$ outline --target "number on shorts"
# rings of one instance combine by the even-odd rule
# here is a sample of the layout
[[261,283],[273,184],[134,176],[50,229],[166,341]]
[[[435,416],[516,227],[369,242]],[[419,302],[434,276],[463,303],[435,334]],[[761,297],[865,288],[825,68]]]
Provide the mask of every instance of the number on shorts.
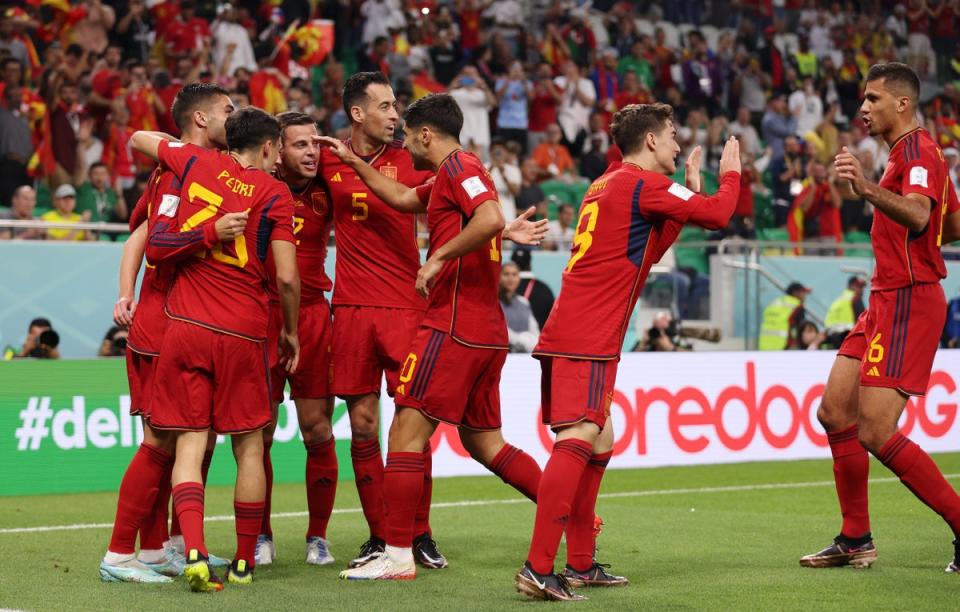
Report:
[[401,369],[399,379],[401,383],[406,383],[411,381],[413,377],[418,359],[416,354],[409,353]]
[[870,344],[867,359],[870,363],[877,363],[882,361],[884,356],[884,348],[880,343],[882,335],[878,332]]

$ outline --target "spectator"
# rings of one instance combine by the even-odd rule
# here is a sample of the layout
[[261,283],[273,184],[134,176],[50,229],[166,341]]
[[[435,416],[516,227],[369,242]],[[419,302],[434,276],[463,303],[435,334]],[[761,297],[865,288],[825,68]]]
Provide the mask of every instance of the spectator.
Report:
[[784,140],[784,157],[772,159],[769,168],[772,183],[774,214],[777,225],[782,227],[786,224],[788,215],[793,205],[794,198],[800,194],[803,189],[803,180],[805,176],[806,162],[803,156],[803,150],[797,138],[791,135]]
[[199,58],[210,45],[211,33],[208,22],[195,14],[195,5],[193,0],[180,0],[179,7],[176,17],[166,27],[164,35],[165,46],[167,57],[176,61],[185,58]]
[[729,125],[728,132],[738,138],[741,152],[749,153],[751,156],[756,157],[761,153],[760,148],[759,137],[755,128],[751,122],[751,116],[750,109],[745,106],[741,106],[738,111],[735,121]]
[[116,37],[122,48],[124,56],[134,58],[141,62],[146,62],[150,54],[152,33],[152,16],[147,8],[145,0],[131,0],[125,7],[120,2],[118,8],[121,12],[116,27]]
[[106,50],[92,75],[91,84],[91,90],[87,97],[86,106],[87,111],[96,121],[96,133],[102,134],[105,126],[107,116],[114,100],[121,96],[123,88],[123,79],[120,69],[122,54],[120,47],[116,45],[110,45]]
[[510,261],[504,263],[501,269],[499,299],[507,323],[510,352],[527,353],[531,352],[536,345],[540,329],[528,299],[517,293],[520,283],[519,268],[516,263]]
[[536,215],[539,220],[547,217],[546,210],[546,195],[539,185],[538,180],[542,170],[532,158],[528,158],[523,161],[521,168],[521,178],[522,176],[521,188],[516,197],[517,210],[524,211],[531,206],[536,207],[538,211]]
[[70,31],[71,40],[80,44],[86,49],[95,53],[101,53],[107,48],[109,41],[109,33],[116,23],[116,15],[112,6],[105,4],[100,0],[86,0],[83,4],[84,9],[82,18],[74,25]]
[[557,219],[549,222],[548,227],[548,232],[541,245],[544,250],[554,250],[562,252],[567,252],[572,248],[573,240],[576,229],[574,226],[574,209],[572,205],[567,203],[561,203],[557,209]]
[[491,160],[488,169],[498,193],[505,219],[514,219],[517,215],[516,197],[520,192],[522,185],[522,177],[520,169],[511,159],[504,143],[500,141],[492,143],[490,154]]
[[231,4],[222,4],[218,10],[219,14],[211,29],[214,44],[212,50],[212,57],[214,64],[218,69],[218,74],[225,75],[232,75],[239,68],[244,68],[251,72],[257,71],[257,63],[255,59],[253,47],[248,31],[239,21],[239,11]]
[[93,164],[101,162],[104,158],[104,144],[102,140],[94,135],[95,123],[94,119],[90,117],[79,117],[79,127],[76,138],[76,150],[74,156],[75,162],[74,173],[69,181],[74,184],[81,184],[84,180]]
[[125,327],[112,326],[107,332],[98,351],[98,357],[122,357],[126,355],[127,345],[128,331]]
[[[76,202],[76,192],[72,185],[65,184],[58,187],[53,196],[54,209],[42,215],[40,220],[57,223],[77,223],[89,221],[91,212],[86,210],[82,215],[75,212]],[[47,240],[76,241],[92,239],[90,233],[84,230],[76,230],[65,228],[53,228],[46,230]]]
[[684,91],[689,103],[706,107],[711,114],[715,114],[719,109],[719,96],[722,88],[719,62],[710,50],[703,35],[697,30],[693,30],[688,34],[689,58],[682,64],[682,71]]
[[620,78],[617,72],[617,51],[612,48],[608,48],[603,51],[600,61],[591,74],[591,80],[597,93],[597,106],[599,110],[607,114],[606,124],[609,124],[612,114],[617,109],[615,100],[621,90]]
[[591,139],[588,152],[583,155],[581,161],[581,175],[585,177],[592,182],[605,173],[608,166],[607,159],[607,147],[604,138],[606,134],[602,132],[595,132],[591,134]]
[[360,5],[360,13],[363,23],[361,41],[366,46],[373,44],[379,38],[387,38],[390,28],[400,29],[404,27],[406,22],[403,15],[400,4],[397,0],[368,0]]
[[614,99],[614,105],[616,110],[621,109],[631,104],[645,104],[653,101],[650,93],[641,82],[635,72],[629,70],[622,78],[622,87],[620,92]]
[[552,77],[550,65],[546,63],[539,63],[536,69],[532,91],[530,109],[536,111],[529,114],[529,128],[527,144],[527,151],[532,151],[541,143],[545,141],[547,136],[546,132],[549,125],[556,123],[559,105],[563,97],[563,93],[556,85]]
[[799,36],[799,48],[793,53],[792,62],[796,69],[799,77],[806,77],[817,78],[819,75],[819,63],[817,55],[810,49],[810,42],[808,36]]
[[802,88],[793,92],[788,99],[788,105],[790,113],[796,120],[796,135],[803,137],[809,132],[816,130],[823,120],[823,102],[814,87],[814,80],[812,76],[804,76],[802,80]]
[[625,79],[627,74],[634,73],[646,89],[652,89],[655,82],[653,72],[653,68],[649,57],[652,53],[651,44],[649,36],[642,36],[640,39],[633,43],[630,49],[630,54],[621,58],[617,64],[617,70],[622,80]]
[[[78,135],[81,119],[78,87],[71,81],[62,81],[59,88],[59,99],[51,115],[51,131],[58,136],[52,142],[53,153],[56,163],[56,169],[52,179],[51,187],[55,189],[60,184],[72,182],[75,174],[78,161]],[[90,120],[90,128],[88,138],[92,138],[92,120]],[[102,156],[102,149],[97,157]]]
[[792,349],[799,344],[799,328],[805,317],[804,300],[812,290],[797,282],[792,282],[787,288],[785,294],[775,300],[764,309],[758,345],[760,351]]
[[21,91],[19,87],[7,87],[4,92],[3,103],[0,107],[0,202],[9,202],[16,187],[31,183],[27,173],[26,165],[34,150],[27,121],[20,114]]
[[798,340],[796,346],[792,347],[797,350],[819,350],[826,340],[826,334],[820,331],[815,323],[808,320],[804,320],[799,324],[797,334]]
[[559,107],[558,116],[558,122],[562,130],[565,145],[573,155],[579,155],[586,140],[589,121],[593,106],[597,99],[597,94],[593,84],[589,79],[583,77],[580,68],[572,61],[566,61],[563,66],[563,75],[555,78],[555,86],[562,91],[563,97]]
[[52,328],[50,321],[45,318],[36,318],[30,322],[27,334],[18,357],[25,358],[31,357],[36,358],[59,359],[60,355],[58,350],[59,336]]
[[769,75],[771,88],[775,91],[780,90],[784,83],[785,73],[785,64],[783,56],[774,41],[776,30],[774,27],[770,26],[764,29],[762,43],[758,50],[760,58],[760,66],[765,74]]
[[[572,61],[581,69],[585,69],[593,65],[597,43],[584,8],[580,7],[569,12],[569,24],[563,28],[562,33],[568,47]],[[516,3],[516,0],[508,1]],[[496,4],[507,3],[497,2]]]
[[466,66],[451,83],[450,95],[454,98],[463,113],[464,121],[460,136],[460,141],[468,150],[476,151],[482,160],[487,161],[489,157],[489,148],[491,140],[489,117],[490,110],[496,105],[496,99],[474,66]]
[[742,69],[737,66],[734,70],[735,76],[732,88],[733,93],[739,96],[739,103],[749,111],[749,122],[755,126],[760,125],[767,103],[765,91],[773,85],[769,75],[761,71],[760,64],[756,58],[750,57],[744,59],[746,65]]
[[650,352],[672,352],[689,349],[677,345],[673,339],[677,336],[675,323],[671,314],[666,311],[659,311],[654,316],[651,326],[647,331],[640,350]]
[[517,142],[525,153],[527,147],[528,107],[533,94],[532,87],[527,79],[521,62],[515,61],[510,64],[508,76],[497,79],[496,84],[496,93],[498,100],[497,128],[499,137],[505,141],[510,140]]
[[838,70],[837,93],[840,103],[842,112],[846,120],[851,121],[856,118],[860,103],[860,94],[862,85],[863,75],[856,60],[855,49],[848,48],[843,50],[843,61]]
[[390,68],[388,62],[388,57],[390,53],[391,45],[390,39],[385,36],[380,36],[376,38],[371,46],[370,52],[361,56],[358,67],[360,71],[369,72],[381,72],[390,77]]
[[702,109],[698,108],[690,111],[687,117],[685,124],[677,129],[676,140],[681,147],[681,157],[685,160],[696,146],[701,146],[706,150],[708,143],[708,118],[706,112]]
[[28,65],[29,61],[29,53],[27,48],[23,41],[14,35],[14,19],[8,17],[0,18],[0,51],[4,51],[10,58],[14,59],[22,66]]
[[848,279],[847,287],[831,305],[828,310],[824,321],[825,327],[832,331],[847,331],[851,330],[861,314],[865,309],[863,298],[866,282],[862,277],[855,275]]
[[103,162],[98,162],[90,166],[87,180],[78,188],[76,196],[76,211],[82,214],[89,213],[88,220],[95,222],[123,221],[126,216],[126,208],[116,192],[110,185],[110,175],[108,167]]
[[545,174],[551,177],[558,177],[562,175],[572,175],[575,171],[575,166],[569,150],[562,142],[562,131],[559,125],[551,124],[547,129],[547,140],[536,147],[532,153],[532,158]]
[[785,96],[775,94],[768,103],[767,110],[762,119],[762,135],[764,140],[771,149],[771,159],[775,161],[784,157],[784,141],[787,137],[796,133],[796,118],[790,115]]
[[[16,188],[12,196],[10,209],[0,208],[0,220],[16,220],[29,221],[34,219],[33,215],[36,202],[36,193],[32,186],[23,185]],[[12,239],[27,240],[44,238],[45,232],[41,229],[0,228],[0,239]]]
[[546,322],[555,300],[553,292],[547,284],[536,278],[531,269],[531,251],[527,248],[516,248],[513,252],[511,259],[519,269],[520,283],[516,292],[527,299],[530,303],[533,314],[537,322],[538,329],[542,329]]
[[445,29],[438,32],[434,43],[429,50],[429,55],[433,65],[435,78],[442,85],[449,86],[460,71],[462,59],[462,51],[453,39],[450,29]]

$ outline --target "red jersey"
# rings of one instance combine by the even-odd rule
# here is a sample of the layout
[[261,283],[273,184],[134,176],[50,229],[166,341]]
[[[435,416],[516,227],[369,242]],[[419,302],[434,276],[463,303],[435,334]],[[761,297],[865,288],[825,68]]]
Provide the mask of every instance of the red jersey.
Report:
[[[180,265],[166,301],[166,313],[172,318],[256,341],[266,340],[268,320],[268,301],[265,285],[268,281],[265,264],[271,241],[278,240],[295,242],[293,230],[293,199],[288,187],[262,171],[243,167],[228,155],[189,144],[162,141],[159,148],[159,161],[175,174],[180,184],[180,201],[161,208],[157,214],[176,218],[174,222],[159,223],[148,242],[148,258],[153,251],[177,251],[202,243],[209,248]],[[249,211],[249,218],[243,235],[230,242],[216,242],[214,223],[221,214]],[[166,232],[172,225],[180,230],[171,240]]]
[[202,48],[205,41],[211,39],[211,33],[207,21],[198,17],[194,17],[185,23],[179,19],[175,19],[169,23],[164,34],[164,39],[171,47],[174,53],[179,54]]
[[[424,309],[427,303],[415,292],[415,281],[420,265],[420,257],[416,236],[416,216],[394,210],[374,194],[353,170],[324,147],[322,151],[319,172],[328,189],[332,204],[337,250],[334,294],[331,302],[335,305],[370,306],[378,307]],[[381,147],[373,156],[364,159],[383,174],[410,187],[420,186],[432,176],[432,172],[414,170],[411,156],[398,141]]]
[[688,222],[710,229],[725,227],[734,211],[740,188],[740,174],[733,172],[724,173],[717,195],[708,197],[695,193],[665,176],[625,162],[621,166],[601,176],[589,188],[581,205],[570,259],[563,273],[561,290],[542,332],[533,355],[605,360],[618,359],[633,309],[640,295],[650,269],[674,242],[684,224]]
[[[317,179],[313,179],[302,192],[294,194],[293,230],[296,240],[296,258],[301,281],[301,306],[325,300],[324,292],[332,290],[333,284],[325,270],[325,263],[332,221],[332,211],[325,188]],[[271,301],[280,302],[275,279],[276,270],[271,254],[268,250],[267,271],[271,281],[267,285]]]
[[[131,349],[138,353],[155,355],[159,354],[167,319],[164,313],[164,302],[175,272],[175,267],[168,263],[152,264],[148,258],[146,262],[138,299],[137,308],[129,334],[128,343]],[[160,210],[171,206],[173,200],[179,201],[180,185],[173,173],[157,168],[152,174],[145,190],[130,216],[130,228],[132,232],[144,222],[148,224],[148,233],[156,227]],[[200,250],[203,246],[197,246],[196,251]]]
[[876,263],[871,285],[874,291],[895,289],[920,283],[936,283],[947,275],[940,248],[944,216],[948,209],[950,183],[947,166],[941,150],[925,129],[917,128],[898,139],[892,146],[885,172],[879,183],[880,187],[902,196],[917,192],[931,199],[931,212],[928,226],[920,232],[914,232],[890,219],[878,207],[875,211],[871,234]]
[[[501,236],[497,235],[491,242],[455,260],[447,261],[436,278],[421,325],[449,333],[452,338],[464,345],[508,350],[506,323],[499,301],[499,282],[502,250]],[[418,197],[427,204],[427,219],[430,236],[430,254],[460,234],[475,210],[486,201],[500,202],[493,181],[482,162],[476,155],[459,149],[445,159],[435,181],[417,188]]]

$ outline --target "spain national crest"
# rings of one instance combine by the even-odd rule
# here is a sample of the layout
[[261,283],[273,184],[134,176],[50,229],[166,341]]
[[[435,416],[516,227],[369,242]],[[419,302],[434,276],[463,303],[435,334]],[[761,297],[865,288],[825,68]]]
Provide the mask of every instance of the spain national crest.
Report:
[[397,180],[398,172],[398,167],[391,165],[384,165],[380,167],[381,174],[393,180]]
[[328,207],[327,194],[322,191],[314,191],[311,195],[312,210],[320,217],[325,217]]

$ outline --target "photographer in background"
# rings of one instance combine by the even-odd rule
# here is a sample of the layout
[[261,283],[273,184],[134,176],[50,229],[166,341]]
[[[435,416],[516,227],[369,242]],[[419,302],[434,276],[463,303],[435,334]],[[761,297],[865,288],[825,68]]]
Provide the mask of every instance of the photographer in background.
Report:
[[102,342],[98,353],[98,357],[121,357],[125,356],[127,346],[128,330],[118,326],[113,326],[107,332]]
[[638,343],[634,350],[648,352],[665,352],[688,351],[693,349],[689,343],[681,341],[675,321],[670,313],[666,311],[660,311],[654,316],[652,324],[642,341]]
[[60,355],[58,348],[59,342],[59,335],[52,328],[51,322],[45,318],[35,318],[29,323],[27,335],[22,346],[20,353],[17,357],[24,358],[59,359]]

